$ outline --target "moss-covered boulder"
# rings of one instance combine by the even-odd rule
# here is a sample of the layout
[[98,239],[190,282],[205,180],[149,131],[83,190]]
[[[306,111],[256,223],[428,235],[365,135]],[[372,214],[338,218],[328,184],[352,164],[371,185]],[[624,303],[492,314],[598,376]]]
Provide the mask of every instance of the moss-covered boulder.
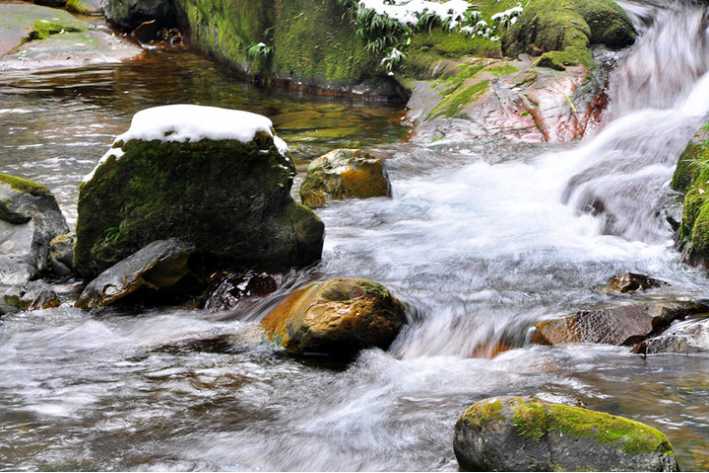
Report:
[[500,397],[482,400],[468,408],[461,416],[455,425],[454,450],[462,471],[678,471],[679,467],[671,445],[664,434],[644,424],[624,418],[576,407],[547,403],[535,399],[515,397]]
[[502,37],[502,49],[506,55],[514,57],[522,53],[540,57],[537,66],[549,67],[562,70],[566,67],[582,64],[589,69],[594,68],[594,60],[588,45],[601,43],[612,48],[620,48],[628,46],[635,41],[636,33],[631,21],[622,9],[613,0],[532,0],[518,20]]
[[684,249],[688,263],[709,267],[709,124],[698,131],[692,139],[680,157],[671,184],[672,189],[684,194],[682,218],[678,233],[678,242],[680,247]]
[[194,245],[174,239],[152,242],[144,248],[103,272],[88,284],[76,302],[76,307],[85,309],[131,303],[146,302],[156,304],[176,301],[192,294],[204,284],[204,271],[201,256]]
[[354,279],[333,278],[322,283],[311,285],[289,296],[262,320],[261,324],[270,338],[284,347],[288,353],[295,355],[322,354],[345,358],[352,356],[362,349],[371,347],[388,348],[406,321],[404,305],[384,287],[366,280]]
[[0,174],[0,284],[8,285],[21,284],[50,272],[49,255],[50,242],[57,236],[68,232],[69,228],[54,197],[47,187],[40,184],[5,174]]
[[535,343],[550,345],[577,343],[600,343],[616,345],[634,345],[670,326],[672,322],[683,319],[691,315],[709,313],[709,307],[699,303],[685,302],[675,302],[673,303],[637,304],[598,310],[585,310],[568,317],[538,323],[530,339]]
[[273,134],[271,121],[260,115],[218,108],[178,105],[145,110],[134,117],[130,130],[118,139],[80,189],[75,252],[76,270],[86,278],[91,278],[156,240],[176,238],[193,243],[204,255],[209,269],[241,269],[253,266],[278,267],[310,264],[320,259],[325,226],[311,210],[295,202],[290,194],[295,169],[284,142]]
[[300,188],[300,194],[303,204],[312,207],[319,207],[332,200],[339,200],[352,198],[391,197],[391,187],[383,160],[373,155],[358,149],[336,149],[312,161],[308,167],[307,174]]

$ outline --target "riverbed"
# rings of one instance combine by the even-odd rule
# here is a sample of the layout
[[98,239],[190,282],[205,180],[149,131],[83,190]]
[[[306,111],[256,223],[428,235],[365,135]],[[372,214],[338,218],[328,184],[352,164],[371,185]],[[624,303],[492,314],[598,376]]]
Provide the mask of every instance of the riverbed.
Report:
[[[675,448],[682,470],[709,469],[709,357],[672,355],[641,357],[624,348],[601,345],[537,346],[527,342],[527,333],[536,322],[588,309],[652,300],[677,299],[707,301],[706,273],[684,264],[663,211],[679,199],[667,187],[680,151],[709,112],[692,108],[708,87],[700,80],[708,67],[694,76],[663,83],[663,100],[612,100],[604,130],[582,142],[562,145],[467,142],[412,142],[407,139],[410,128],[403,107],[255,88],[220,66],[189,53],[150,52],[141,61],[85,69],[28,73],[0,73],[0,171],[45,183],[54,192],[70,225],[75,225],[78,186],[137,111],[157,104],[190,103],[248,110],[270,117],[302,171],[309,161],[334,148],[362,147],[386,158],[394,197],[336,202],[317,211],[327,227],[323,259],[318,265],[278,276],[279,289],[255,308],[217,312],[188,308],[84,312],[72,307],[76,288],[66,284],[60,308],[9,314],[0,319],[0,470],[273,470],[458,471],[452,445],[454,423],[468,405],[492,395],[522,395],[594,409],[638,420],[664,431]],[[334,276],[365,277],[383,284],[407,304],[409,324],[388,351],[366,350],[349,364],[293,360],[264,338],[257,321],[287,294],[306,282]],[[608,277],[627,271],[642,273],[670,284],[635,295],[599,292]],[[585,212],[584,204],[600,198],[614,218]],[[622,5],[658,19],[661,13],[641,1]],[[680,17],[705,14],[696,7],[685,6]],[[661,36],[647,27],[644,38]]]

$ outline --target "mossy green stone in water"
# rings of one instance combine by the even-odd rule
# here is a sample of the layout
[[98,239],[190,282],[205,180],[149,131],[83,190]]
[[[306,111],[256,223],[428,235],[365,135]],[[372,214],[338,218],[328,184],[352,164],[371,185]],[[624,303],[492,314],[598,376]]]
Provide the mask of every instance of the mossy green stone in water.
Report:
[[134,140],[116,144],[126,153],[119,159],[111,157],[97,169],[92,179],[81,187],[79,197],[75,259],[77,270],[85,277],[92,277],[156,240],[178,238],[194,244],[205,253],[209,267],[240,269],[253,266],[278,267],[309,264],[320,258],[324,225],[311,210],[293,201],[290,191],[295,170],[291,160],[279,153],[269,133],[261,132],[249,143],[232,140],[215,141],[206,139],[192,142],[171,142]]
[[0,173],[0,183],[10,185],[12,188],[21,192],[37,196],[44,196],[50,194],[50,190],[45,186],[36,182],[5,174]]
[[460,417],[455,427],[454,450],[462,471],[678,471],[678,466],[672,448],[665,435],[650,426],[628,419],[577,407],[548,403],[529,398],[513,397],[500,397],[483,400],[469,407]]

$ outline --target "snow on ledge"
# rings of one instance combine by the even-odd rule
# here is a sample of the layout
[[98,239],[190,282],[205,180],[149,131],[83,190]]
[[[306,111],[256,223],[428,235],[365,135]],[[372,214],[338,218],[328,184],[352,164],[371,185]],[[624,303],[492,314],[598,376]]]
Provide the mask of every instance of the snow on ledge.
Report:
[[247,143],[253,140],[257,133],[263,131],[272,136],[280,153],[284,156],[288,148],[285,142],[273,134],[271,120],[264,116],[244,111],[197,105],[169,105],[145,109],[135,114],[132,120],[130,128],[127,132],[117,137],[116,141],[128,141],[132,139],[136,139],[148,141],[155,140],[180,142],[187,141],[197,141],[202,139],[223,140],[231,139]]

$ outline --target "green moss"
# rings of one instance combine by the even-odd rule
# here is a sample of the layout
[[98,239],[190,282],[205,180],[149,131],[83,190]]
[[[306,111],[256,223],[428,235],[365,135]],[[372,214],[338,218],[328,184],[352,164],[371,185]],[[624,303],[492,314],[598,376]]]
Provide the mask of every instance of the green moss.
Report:
[[508,64],[503,64],[497,66],[491,67],[486,69],[486,71],[491,73],[496,76],[500,77],[501,76],[513,74],[519,72],[519,69],[515,67]]
[[50,195],[50,190],[45,186],[38,183],[13,176],[0,173],[0,183],[7,184],[13,188],[21,192],[37,196]]
[[432,111],[430,115],[434,118],[441,115],[454,118],[459,117],[466,117],[461,113],[464,107],[473,102],[481,95],[489,89],[489,80],[483,80],[466,87],[462,87],[446,96]]
[[649,426],[627,419],[585,409],[569,406],[532,402],[526,402],[520,400],[513,406],[513,422],[518,428],[520,435],[538,440],[544,436],[556,432],[578,438],[587,438],[592,439],[602,445],[622,445],[622,451],[629,455],[649,454],[661,452],[672,454],[672,448],[664,434]]
[[64,23],[60,23],[44,20],[40,20],[33,23],[33,27],[28,36],[29,40],[44,40],[50,37],[50,36],[67,32],[79,32],[84,30],[84,28],[74,25]]
[[480,402],[475,404],[470,407],[461,415],[461,419],[473,427],[480,427],[491,424],[502,422],[506,419],[503,413],[504,406],[501,400],[495,400],[497,401],[485,402]]
[[622,9],[611,0],[532,0],[516,23],[502,37],[502,49],[505,54],[513,57],[523,53],[543,56],[536,65],[560,69],[574,65],[581,64],[590,69],[594,67],[593,57],[589,49],[590,44],[603,43],[611,47],[623,47],[633,43],[636,35],[632,23]]

